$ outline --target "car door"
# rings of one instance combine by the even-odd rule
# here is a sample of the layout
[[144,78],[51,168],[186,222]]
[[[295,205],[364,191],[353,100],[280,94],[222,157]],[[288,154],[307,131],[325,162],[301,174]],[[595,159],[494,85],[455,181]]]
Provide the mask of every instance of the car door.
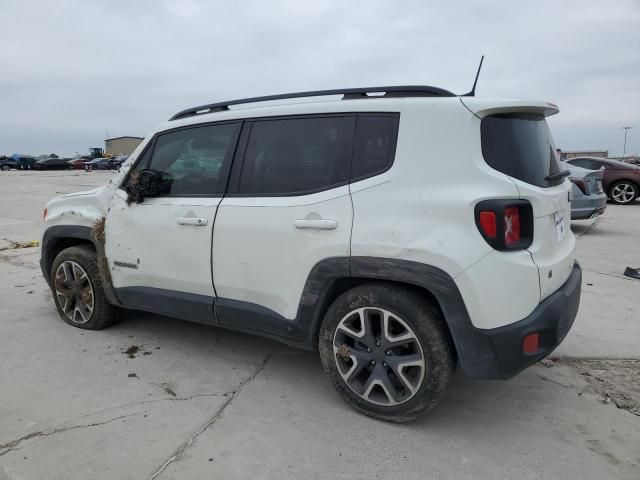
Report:
[[227,192],[218,209],[213,240],[213,272],[217,298],[215,310],[219,322],[225,326],[260,331],[286,337],[292,335],[292,321],[296,316],[304,286],[313,267],[324,259],[336,257],[347,258],[350,253],[350,236],[353,217],[348,182],[355,116],[350,114],[261,119],[246,122]]
[[[215,293],[212,282],[211,261],[211,240],[216,211],[225,189],[241,123],[233,122],[177,129],[157,135],[138,160],[121,187],[113,197],[105,225],[105,250],[111,272],[112,281],[119,299],[127,306],[188,319],[209,322],[214,322],[213,307]],[[144,191],[142,200],[126,193],[127,186],[132,193]]]

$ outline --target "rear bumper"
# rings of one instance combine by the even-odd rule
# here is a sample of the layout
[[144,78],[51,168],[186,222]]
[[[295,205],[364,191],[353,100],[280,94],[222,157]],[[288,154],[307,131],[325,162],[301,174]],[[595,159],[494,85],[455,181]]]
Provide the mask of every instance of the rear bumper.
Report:
[[[528,317],[513,324],[493,329],[476,329],[472,332],[465,332],[464,342],[455,342],[463,369],[469,377],[481,379],[506,379],[511,377],[547,356],[563,341],[571,327],[577,314],[580,299],[582,274],[580,265],[576,262],[568,279],[558,290],[542,301]],[[526,336],[535,332],[539,333],[540,347],[535,353],[527,354],[523,353],[523,341]]]
[[595,194],[588,196],[582,196],[573,200],[571,207],[571,219],[576,220],[594,218],[604,212],[606,208],[607,196],[603,193],[599,194]]

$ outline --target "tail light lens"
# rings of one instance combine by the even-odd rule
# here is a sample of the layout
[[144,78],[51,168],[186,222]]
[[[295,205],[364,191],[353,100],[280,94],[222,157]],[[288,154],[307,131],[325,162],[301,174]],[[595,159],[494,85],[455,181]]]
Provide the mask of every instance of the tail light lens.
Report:
[[479,215],[479,222],[482,230],[485,235],[490,238],[496,238],[497,225],[496,222],[496,216],[495,212],[489,211],[481,211]]
[[492,199],[479,202],[475,208],[476,225],[487,243],[497,250],[519,250],[528,248],[531,244],[533,239],[533,216],[531,204],[525,200]]
[[504,210],[505,233],[504,234],[505,245],[510,247],[519,243],[521,239],[520,218],[520,211],[518,207],[509,207]]
[[584,179],[572,177],[569,177],[570,181],[574,184],[581,190],[583,194],[588,195],[589,195],[586,181]]

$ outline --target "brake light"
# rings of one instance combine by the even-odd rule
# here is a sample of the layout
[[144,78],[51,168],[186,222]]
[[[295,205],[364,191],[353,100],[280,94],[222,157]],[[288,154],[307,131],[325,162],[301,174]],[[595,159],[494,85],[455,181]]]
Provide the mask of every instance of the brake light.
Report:
[[43,220],[46,221],[48,213],[48,208],[45,207],[43,213]]
[[533,214],[531,205],[527,200],[499,199],[480,201],[475,208],[476,224],[484,239],[496,250],[511,250],[526,249],[531,245],[533,238]]
[[588,195],[588,190],[586,182],[584,179],[572,177],[569,177],[570,181],[573,183],[581,190],[583,194]]
[[520,223],[520,213],[518,207],[509,207],[504,210],[504,219],[505,223],[504,238],[506,246],[513,246],[520,242],[521,238]]
[[479,217],[480,225],[485,235],[490,238],[496,238],[496,217],[495,212],[489,211],[480,211]]

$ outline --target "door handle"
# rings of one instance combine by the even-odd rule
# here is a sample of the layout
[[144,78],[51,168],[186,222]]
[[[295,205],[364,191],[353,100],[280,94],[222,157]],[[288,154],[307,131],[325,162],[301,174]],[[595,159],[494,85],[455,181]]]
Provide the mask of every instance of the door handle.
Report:
[[328,219],[298,219],[293,222],[295,228],[302,229],[333,230],[337,228],[337,221]]
[[180,217],[176,219],[176,220],[179,225],[205,226],[208,224],[208,220],[206,218],[196,217]]

